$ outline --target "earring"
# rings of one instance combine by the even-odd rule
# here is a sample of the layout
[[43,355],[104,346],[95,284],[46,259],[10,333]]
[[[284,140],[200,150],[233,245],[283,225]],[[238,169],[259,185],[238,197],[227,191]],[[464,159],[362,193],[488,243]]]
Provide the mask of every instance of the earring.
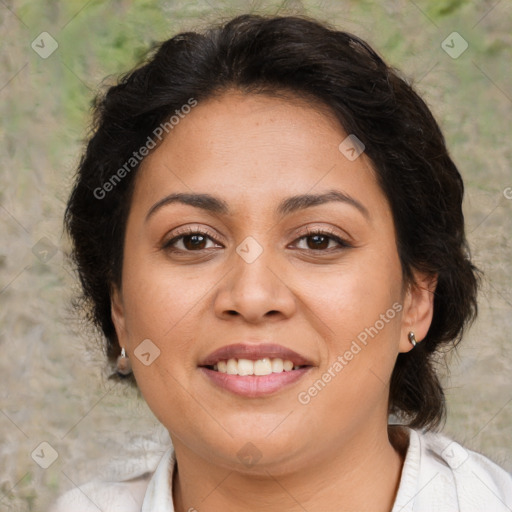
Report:
[[413,331],[410,331],[408,334],[408,338],[413,347],[415,347],[418,342],[417,341],[415,337],[415,335]]
[[116,365],[116,369],[117,373],[124,376],[128,375],[132,372],[131,363],[129,359],[126,355],[126,352],[124,347],[122,347],[120,356],[118,356]]

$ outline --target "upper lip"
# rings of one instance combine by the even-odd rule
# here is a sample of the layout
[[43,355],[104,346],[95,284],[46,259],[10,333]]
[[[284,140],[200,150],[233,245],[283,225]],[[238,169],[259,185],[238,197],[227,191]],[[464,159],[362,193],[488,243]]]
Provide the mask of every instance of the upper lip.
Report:
[[303,356],[290,349],[280,345],[269,343],[250,344],[244,343],[238,343],[224,346],[212,352],[204,359],[200,362],[199,366],[213,366],[222,360],[235,359],[242,359],[256,360],[264,358],[280,358],[284,360],[290,360],[296,366],[311,366],[313,363]]

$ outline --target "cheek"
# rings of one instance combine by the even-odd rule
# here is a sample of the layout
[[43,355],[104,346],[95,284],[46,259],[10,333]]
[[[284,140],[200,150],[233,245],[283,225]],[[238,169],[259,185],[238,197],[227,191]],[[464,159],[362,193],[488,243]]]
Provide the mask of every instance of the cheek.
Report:
[[154,254],[139,254],[135,252],[128,253],[124,263],[123,288],[123,299],[128,348],[131,355],[133,371],[139,387],[150,407],[158,417],[160,410],[165,409],[171,404],[173,409],[179,406],[179,396],[180,386],[188,386],[187,377],[190,373],[193,359],[192,351],[194,346],[188,334],[193,317],[193,308],[198,300],[198,293],[185,285],[176,272],[170,273],[168,268],[157,263]]
[[162,343],[179,325],[180,321],[190,309],[196,295],[192,287],[187,285],[176,270],[171,272],[170,267],[160,264],[154,254],[140,254],[133,252],[126,257],[124,264],[123,286],[126,320],[131,340],[134,343],[137,339],[152,338],[157,343]]
[[297,398],[300,404],[305,404],[306,410],[310,407],[309,412],[318,417],[331,417],[330,425],[322,427],[327,436],[336,436],[340,425],[351,428],[382,414],[386,414],[390,379],[397,358],[401,313],[396,311],[401,307],[398,302],[380,307],[367,308],[365,315],[369,320],[365,323],[361,323],[361,312],[356,316],[357,320],[349,314],[339,315],[336,327],[338,331],[329,344],[329,354],[325,365],[321,367],[312,380],[305,384]]
[[[190,376],[195,359],[192,352],[194,348],[190,333],[194,321],[193,308],[199,297],[190,287],[182,286],[184,280],[179,280],[176,273],[171,274],[160,266],[151,262],[151,256],[139,259],[133,257],[126,259],[126,280],[123,286],[128,341],[132,355],[132,367],[139,388],[146,402],[160,422],[167,426],[175,422],[175,417],[194,415],[194,409],[190,405]],[[142,351],[144,342],[148,346]],[[170,410],[173,415],[169,418]]]
[[303,403],[310,397],[315,406],[344,414],[348,410],[358,410],[358,414],[366,413],[384,401],[388,391],[389,380],[397,357],[400,339],[402,302],[401,283],[401,269],[398,257],[389,246],[387,251],[383,245],[381,251],[367,251],[334,274],[325,278],[325,294],[317,295],[319,299],[316,310],[323,321],[323,337],[328,350],[323,366],[310,383],[311,388],[304,388]]
[[[348,258],[345,263],[328,272],[303,280],[303,300],[310,304],[314,296],[314,306],[325,322],[327,331],[333,339],[337,339],[343,342],[355,337],[366,328],[372,326],[396,302],[401,302],[401,270],[398,256],[391,251],[367,251],[355,253]],[[395,317],[396,310],[392,310],[386,319],[391,316]]]

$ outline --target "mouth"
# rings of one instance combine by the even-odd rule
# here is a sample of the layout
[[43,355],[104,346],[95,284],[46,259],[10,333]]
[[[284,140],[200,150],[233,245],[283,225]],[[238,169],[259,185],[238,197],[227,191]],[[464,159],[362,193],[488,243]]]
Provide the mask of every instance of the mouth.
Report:
[[217,350],[205,358],[198,366],[201,372],[207,377],[208,381],[216,386],[235,394],[247,397],[260,397],[275,393],[287,387],[301,378],[313,367],[313,363],[296,352],[279,345],[269,344],[237,344],[223,347]]
[[254,375],[262,376],[285,371],[293,371],[307,366],[311,366],[314,364],[305,357],[294,351],[281,345],[266,343],[255,344],[253,343],[241,343],[223,346],[213,352],[200,362],[199,366],[207,368],[211,370],[226,374],[247,376]]
[[253,360],[245,358],[235,359],[237,358],[231,358],[227,360],[219,360],[216,364],[200,366],[210,370],[221,373],[230,375],[249,376],[262,376],[269,375],[273,373],[282,373],[309,367],[311,365],[296,365],[293,361],[288,359],[264,357],[264,358]]

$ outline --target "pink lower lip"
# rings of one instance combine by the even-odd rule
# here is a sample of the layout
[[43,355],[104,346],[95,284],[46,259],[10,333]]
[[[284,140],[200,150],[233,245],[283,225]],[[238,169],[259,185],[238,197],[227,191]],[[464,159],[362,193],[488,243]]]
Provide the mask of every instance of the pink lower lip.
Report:
[[243,376],[226,374],[203,367],[198,368],[216,385],[233,393],[239,395],[252,398],[265,396],[276,392],[295,382],[305,375],[312,367],[306,367],[290,371],[285,371],[262,376]]

